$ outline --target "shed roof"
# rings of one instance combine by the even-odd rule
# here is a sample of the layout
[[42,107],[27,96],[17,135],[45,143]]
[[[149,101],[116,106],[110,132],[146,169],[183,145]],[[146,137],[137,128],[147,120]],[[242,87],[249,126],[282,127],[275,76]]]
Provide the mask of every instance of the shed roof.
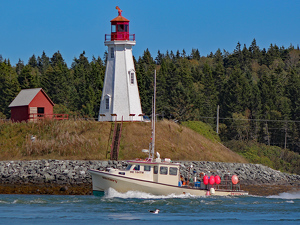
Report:
[[24,106],[29,105],[36,95],[41,91],[43,91],[42,92],[52,105],[54,105],[54,104],[51,100],[43,90],[42,88],[35,88],[33,89],[25,89],[21,90],[14,100],[13,100],[9,106],[9,107]]

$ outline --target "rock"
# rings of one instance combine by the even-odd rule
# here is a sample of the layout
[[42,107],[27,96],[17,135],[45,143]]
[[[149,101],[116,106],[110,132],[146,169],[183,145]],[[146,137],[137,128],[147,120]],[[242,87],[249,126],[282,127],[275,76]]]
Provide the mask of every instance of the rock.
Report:
[[61,186],[60,191],[62,191],[63,192],[68,190],[68,187],[66,186],[62,187]]

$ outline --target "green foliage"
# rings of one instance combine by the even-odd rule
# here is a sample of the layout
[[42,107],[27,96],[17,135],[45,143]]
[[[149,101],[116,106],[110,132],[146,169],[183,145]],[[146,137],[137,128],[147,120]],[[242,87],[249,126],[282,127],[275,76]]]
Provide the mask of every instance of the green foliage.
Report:
[[265,165],[274,169],[279,170],[283,172],[286,172],[300,174],[300,158],[299,154],[288,150],[282,149],[276,146],[270,146],[262,144],[256,142],[230,141],[224,144],[232,150],[238,153],[247,159],[250,163],[261,164]]
[[186,122],[182,122],[182,125],[187,127],[191,129],[209,139],[214,142],[220,142],[220,139],[218,135],[212,128],[212,127],[207,124],[200,121],[184,121]]
[[19,92],[21,89],[17,78],[17,74],[8,61],[5,60],[4,62],[0,62],[0,112],[2,112],[8,119],[10,116],[10,111],[8,107],[9,105],[13,100]]
[[[192,49],[190,55],[184,50],[162,52],[158,51],[157,56],[153,57],[147,48],[138,60],[134,60],[143,113],[150,115],[152,110],[153,82],[155,68],[157,72],[157,114],[161,117],[180,121],[200,120],[211,125],[215,130],[217,111],[217,106],[219,105],[220,136],[223,141],[236,140],[253,141],[281,147],[285,146],[295,152],[300,152],[300,123],[290,121],[300,121],[300,50],[290,46],[286,48],[271,44],[268,49],[260,49],[254,38],[249,47],[238,42],[232,53],[219,50],[206,56],[201,56],[198,49]],[[20,60],[13,68],[9,61],[0,57],[0,110],[8,119],[10,115],[8,106],[21,88],[27,88],[42,87],[54,103],[64,106],[68,111],[76,116],[88,118],[97,118],[99,110],[106,64],[107,51],[104,55],[104,62],[98,57],[89,61],[84,52],[75,58],[70,68],[66,64],[59,51],[48,57],[44,51],[41,56],[31,56],[26,65]]]

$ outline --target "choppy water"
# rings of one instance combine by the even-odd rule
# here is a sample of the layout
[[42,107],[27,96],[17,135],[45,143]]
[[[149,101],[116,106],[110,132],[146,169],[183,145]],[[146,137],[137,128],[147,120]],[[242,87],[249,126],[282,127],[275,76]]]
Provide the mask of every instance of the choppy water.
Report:
[[[253,196],[215,197],[217,196],[198,197],[186,195],[174,196],[155,196],[143,193],[134,192],[130,192],[123,194],[110,190],[104,197],[86,196],[60,196],[38,195],[0,195],[0,224],[70,224],[74,225],[81,224],[154,224],[162,223],[167,224],[260,224],[300,224],[300,192],[296,193],[283,193],[276,196],[261,197]],[[161,210],[159,214],[151,214],[148,210],[153,210],[157,208]]]

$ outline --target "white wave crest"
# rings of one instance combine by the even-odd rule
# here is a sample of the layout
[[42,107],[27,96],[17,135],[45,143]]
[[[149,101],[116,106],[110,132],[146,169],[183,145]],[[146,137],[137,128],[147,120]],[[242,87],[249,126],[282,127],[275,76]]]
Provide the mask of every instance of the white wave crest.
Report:
[[268,198],[272,198],[287,199],[300,199],[300,191],[296,191],[298,192],[287,192],[281,193],[277,195],[273,195],[266,197]]
[[188,198],[197,197],[189,194],[183,194],[179,195],[171,194],[166,196],[164,195],[155,195],[143,192],[135,191],[129,191],[125,193],[121,193],[112,188],[109,188],[105,193],[105,198],[121,198],[128,199],[132,198],[147,199],[158,199],[177,198]]

